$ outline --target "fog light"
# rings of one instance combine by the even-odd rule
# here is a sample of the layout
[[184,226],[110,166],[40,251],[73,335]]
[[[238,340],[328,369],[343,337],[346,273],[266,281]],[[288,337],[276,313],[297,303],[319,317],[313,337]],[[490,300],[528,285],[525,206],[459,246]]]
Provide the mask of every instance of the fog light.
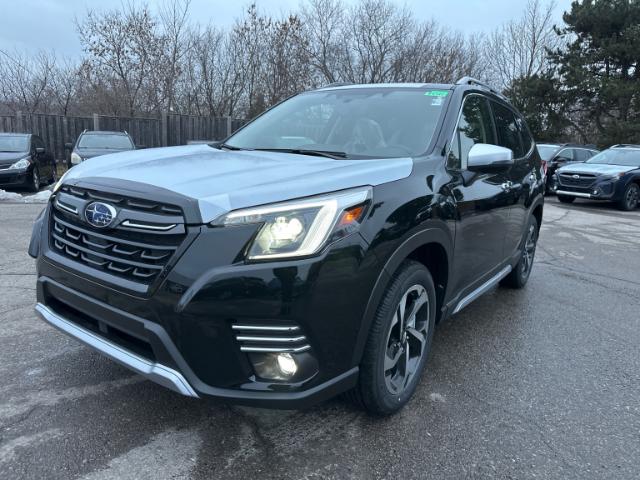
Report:
[[599,190],[595,189],[594,191],[593,189],[593,195],[597,195],[599,194]]
[[255,353],[250,355],[250,359],[258,376],[264,379],[275,380],[289,380],[293,378],[298,371],[298,365],[295,358],[290,353],[267,353],[261,354]]
[[277,357],[277,361],[280,372],[285,376],[290,377],[294,375],[297,371],[298,367],[293,357],[288,353],[280,353]]

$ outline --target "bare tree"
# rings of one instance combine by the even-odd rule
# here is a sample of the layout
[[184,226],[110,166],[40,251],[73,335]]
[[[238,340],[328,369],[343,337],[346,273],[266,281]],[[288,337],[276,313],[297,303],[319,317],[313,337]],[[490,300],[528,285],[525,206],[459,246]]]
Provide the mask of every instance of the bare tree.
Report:
[[486,61],[490,68],[487,74],[492,82],[504,90],[513,84],[514,80],[525,77],[529,78],[542,72],[548,65],[547,51],[558,48],[560,40],[553,27],[553,13],[556,6],[555,0],[545,4],[540,0],[529,0],[521,18],[507,22],[489,35],[484,48]]
[[55,63],[54,55],[41,50],[33,56],[17,51],[10,52],[0,49],[0,90],[5,106],[13,111],[22,111],[30,113],[49,110],[49,100],[46,94],[51,82],[52,70]]
[[96,86],[109,77],[111,86],[117,93],[117,97],[124,99],[125,113],[132,116],[144,110],[144,99],[145,87],[151,89],[159,87],[155,84],[149,85],[149,81],[156,78],[154,74],[160,63],[163,47],[162,39],[157,30],[157,23],[147,6],[138,7],[131,2],[122,9],[104,12],[89,11],[83,22],[76,22],[77,28],[81,42],[88,57],[86,61],[89,75]]

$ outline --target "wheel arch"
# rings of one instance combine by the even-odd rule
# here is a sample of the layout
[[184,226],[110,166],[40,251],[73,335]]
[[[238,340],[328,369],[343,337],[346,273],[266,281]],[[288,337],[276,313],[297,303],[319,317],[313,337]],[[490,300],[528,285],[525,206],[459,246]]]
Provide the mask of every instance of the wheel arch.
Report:
[[451,235],[448,231],[440,227],[431,227],[408,236],[392,254],[386,260],[369,297],[354,350],[353,365],[359,365],[364,350],[371,325],[379,304],[395,272],[405,260],[410,259],[420,262],[429,270],[432,276],[436,290],[437,304],[437,316],[436,321],[440,319],[442,308],[447,297],[447,290],[451,269],[453,242]]

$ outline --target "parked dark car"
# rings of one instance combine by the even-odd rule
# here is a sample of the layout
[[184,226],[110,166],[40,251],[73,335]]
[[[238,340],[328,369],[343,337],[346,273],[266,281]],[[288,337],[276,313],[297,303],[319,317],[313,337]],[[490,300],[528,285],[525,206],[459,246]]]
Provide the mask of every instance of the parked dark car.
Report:
[[558,187],[556,192],[559,200],[564,203],[571,203],[577,198],[584,198],[610,201],[615,203],[619,209],[627,211],[637,208],[640,197],[640,145],[616,145],[601,152],[582,164],[576,164],[568,165],[559,169],[556,174]]
[[91,131],[85,130],[78,138],[75,145],[69,144],[65,144],[67,148],[72,150],[70,160],[72,165],[76,165],[86,160],[97,156],[131,150],[136,148],[134,143],[130,136],[127,132],[105,131]]
[[7,133],[0,133],[0,188],[14,187],[27,189],[33,192],[37,192],[43,184],[49,184],[56,182],[56,172],[54,155],[46,148],[45,142],[38,136],[31,134]]
[[555,183],[555,173],[558,168],[573,163],[580,162],[584,162],[599,152],[593,145],[563,144],[554,144],[546,143],[537,145],[541,160],[546,163],[546,187],[545,191],[548,193],[554,193],[557,187]]
[[29,251],[37,260],[37,310],[45,321],[150,379],[191,397],[210,396],[237,403],[285,408],[304,407],[346,391],[370,412],[387,415],[401,408],[413,394],[428,357],[435,324],[458,312],[497,284],[523,288],[531,273],[543,208],[543,182],[540,159],[524,120],[502,95],[472,79],[464,78],[454,85],[412,84],[332,86],[299,94],[270,109],[217,146],[198,145],[129,152],[101,157],[74,167],[61,179],[45,212],[37,219]]

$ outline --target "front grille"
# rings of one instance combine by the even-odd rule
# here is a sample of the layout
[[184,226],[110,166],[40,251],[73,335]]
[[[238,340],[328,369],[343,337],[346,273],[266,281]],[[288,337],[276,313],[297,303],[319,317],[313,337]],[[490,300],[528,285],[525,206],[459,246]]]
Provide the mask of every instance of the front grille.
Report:
[[231,326],[240,345],[240,350],[247,353],[258,352],[293,353],[300,353],[308,350],[311,348],[305,336],[298,325],[290,324],[257,324],[244,322],[242,323],[235,323]]
[[[150,285],[159,277],[186,236],[181,208],[169,205],[125,197],[74,187],[64,186],[56,195],[50,221],[50,243],[52,250],[87,267],[141,284]],[[84,220],[85,207],[93,201],[107,201],[118,209],[119,223],[113,228],[96,228]]]
[[136,211],[141,211],[160,214],[177,215],[182,215],[182,210],[177,206],[146,200],[131,198],[74,186],[63,185],[60,189],[60,191],[78,198],[94,201],[105,201],[118,207],[127,208]]
[[[558,175],[559,183],[564,186],[570,187],[587,188],[591,186],[596,180],[596,176],[591,174],[582,174],[562,173]],[[575,174],[578,178],[574,178]]]

